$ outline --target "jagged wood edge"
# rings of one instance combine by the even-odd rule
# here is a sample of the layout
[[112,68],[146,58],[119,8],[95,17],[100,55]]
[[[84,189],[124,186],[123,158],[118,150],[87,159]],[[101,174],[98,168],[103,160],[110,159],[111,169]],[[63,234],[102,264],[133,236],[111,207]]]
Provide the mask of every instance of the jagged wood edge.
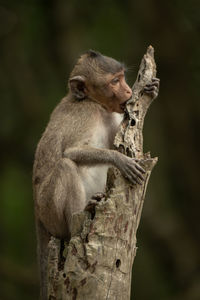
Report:
[[[115,139],[115,146],[121,151],[128,155],[142,160],[147,171],[146,178],[144,185],[132,187],[123,179],[118,171],[114,170],[109,177],[107,199],[99,204],[96,208],[96,214],[93,220],[88,212],[73,215],[73,230],[71,242],[62,249],[60,241],[52,237],[49,246],[48,269],[48,291],[49,299],[126,299],[130,298],[131,273],[132,265],[136,252],[136,233],[140,218],[147,185],[153,166],[156,164],[157,158],[151,158],[149,153],[144,155],[143,152],[143,144],[142,131],[145,114],[152,101],[150,97],[141,94],[145,85],[150,82],[156,74],[156,68],[154,60],[154,50],[150,45],[141,63],[136,82],[133,87],[133,95],[132,99],[127,106],[127,113],[125,118]],[[110,252],[106,247],[107,242],[110,247],[109,240],[113,246]],[[101,253],[102,249],[106,253]]]

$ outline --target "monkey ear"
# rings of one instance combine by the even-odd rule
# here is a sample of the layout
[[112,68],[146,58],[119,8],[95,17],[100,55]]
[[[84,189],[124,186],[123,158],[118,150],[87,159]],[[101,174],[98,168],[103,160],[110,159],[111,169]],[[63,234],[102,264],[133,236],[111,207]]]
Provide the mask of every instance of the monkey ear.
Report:
[[82,76],[75,76],[69,79],[69,87],[74,97],[79,100],[82,100],[87,97],[86,96],[87,91],[85,83],[85,78]]

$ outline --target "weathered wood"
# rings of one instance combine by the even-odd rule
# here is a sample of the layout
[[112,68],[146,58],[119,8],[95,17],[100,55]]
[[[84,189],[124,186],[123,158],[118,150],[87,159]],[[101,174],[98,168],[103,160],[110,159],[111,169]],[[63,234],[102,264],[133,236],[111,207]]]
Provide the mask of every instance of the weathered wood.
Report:
[[136,81],[133,87],[133,96],[131,101],[127,105],[127,112],[124,120],[115,139],[115,147],[127,155],[141,160],[146,171],[144,184],[133,186],[123,178],[117,169],[113,169],[109,172],[106,197],[97,205],[93,214],[86,212],[73,215],[73,233],[69,245],[63,244],[58,240],[52,237],[49,246],[48,269],[48,299],[66,300],[68,299],[79,300],[110,299],[125,300],[130,298],[132,266],[136,253],[136,234],[139,223],[148,181],[152,170],[157,161],[157,158],[151,158],[149,153],[143,155],[143,138],[142,133],[144,118],[147,111],[152,101],[152,98],[142,93],[144,86],[151,82],[152,78],[156,76],[156,66],[154,60],[154,51],[150,45],[141,63]]

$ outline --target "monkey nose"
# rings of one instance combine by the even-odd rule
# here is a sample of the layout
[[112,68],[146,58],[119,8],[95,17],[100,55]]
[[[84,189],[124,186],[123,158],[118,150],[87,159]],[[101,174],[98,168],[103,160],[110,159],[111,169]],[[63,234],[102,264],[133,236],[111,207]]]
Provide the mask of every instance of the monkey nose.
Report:
[[126,89],[127,96],[129,96],[129,99],[132,95],[132,90],[128,85],[127,87],[127,91]]

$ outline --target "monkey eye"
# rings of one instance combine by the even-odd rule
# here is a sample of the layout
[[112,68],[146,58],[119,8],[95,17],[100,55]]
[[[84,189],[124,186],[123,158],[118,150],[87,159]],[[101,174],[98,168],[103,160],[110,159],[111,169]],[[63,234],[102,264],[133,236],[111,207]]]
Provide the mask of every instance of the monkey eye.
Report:
[[117,77],[115,78],[111,81],[111,84],[116,84],[121,80]]

